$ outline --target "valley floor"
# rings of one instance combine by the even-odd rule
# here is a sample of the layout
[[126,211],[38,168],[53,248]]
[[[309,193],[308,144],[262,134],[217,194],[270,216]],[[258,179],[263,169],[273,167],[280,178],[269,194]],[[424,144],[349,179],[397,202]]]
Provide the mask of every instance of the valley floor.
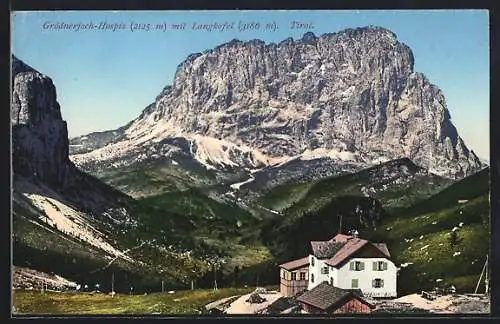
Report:
[[13,290],[13,315],[22,315],[26,316],[39,315],[103,315],[126,314],[134,315],[153,314],[159,314],[168,315],[172,314],[189,315],[198,315],[203,313],[205,305],[211,302],[222,298],[249,293],[254,288],[226,288],[215,291],[211,289],[158,293],[154,293],[146,295],[137,295],[117,294],[113,297],[104,293],[78,292],[66,292],[46,291],[42,293],[40,290]]
[[[255,315],[264,314],[296,314],[301,313],[299,304],[292,298],[285,298],[271,286],[267,289],[246,287],[247,288],[225,288],[215,291],[211,289],[158,293],[154,293],[147,295],[133,295],[119,294],[112,296],[103,293],[75,292],[64,292],[32,290],[13,290],[13,315],[23,316],[44,315],[101,315],[128,314],[133,316],[142,315],[201,315],[218,314],[222,315],[251,314]],[[490,314],[490,305],[489,296],[477,294],[457,294],[441,296],[431,301],[424,298],[417,294],[411,294],[392,300],[383,300],[373,301],[375,305],[374,314],[429,314],[464,314],[468,313],[481,314]],[[262,300],[249,302],[252,297]]]

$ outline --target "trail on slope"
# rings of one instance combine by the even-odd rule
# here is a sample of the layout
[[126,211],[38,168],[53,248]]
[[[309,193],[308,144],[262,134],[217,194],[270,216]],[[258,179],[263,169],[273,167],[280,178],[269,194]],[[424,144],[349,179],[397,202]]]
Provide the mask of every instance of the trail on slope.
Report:
[[[129,260],[124,258],[126,255],[128,253],[131,251],[138,249],[147,243],[152,243],[156,241],[157,240],[154,240],[150,241],[145,241],[136,246],[135,246],[124,251],[122,251],[122,255],[115,256],[108,264],[102,267],[89,272],[89,274],[92,274],[106,269],[110,267],[113,263],[115,261],[119,258],[123,258],[126,260]],[[142,262],[136,260],[135,262],[138,262],[142,264]]]

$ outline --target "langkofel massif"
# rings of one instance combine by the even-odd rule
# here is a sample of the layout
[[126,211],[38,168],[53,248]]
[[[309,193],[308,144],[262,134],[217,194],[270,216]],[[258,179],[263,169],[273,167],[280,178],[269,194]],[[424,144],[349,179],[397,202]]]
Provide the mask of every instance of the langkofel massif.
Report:
[[451,121],[443,93],[421,73],[414,71],[414,57],[410,48],[397,40],[396,34],[379,27],[364,27],[318,36],[308,32],[299,40],[286,39],[278,44],[254,40],[245,42],[234,40],[202,53],[192,54],[179,65],[172,85],[165,87],[152,104],[147,107],[137,119],[114,131],[91,134],[71,140],[71,159],[84,170],[93,172],[97,169],[126,166],[146,160],[185,156],[211,170],[247,170],[247,176],[300,162],[302,171],[310,164],[320,161],[341,169],[357,170],[385,161],[405,157],[434,173],[451,178],[461,178],[483,168],[475,153],[467,148]]

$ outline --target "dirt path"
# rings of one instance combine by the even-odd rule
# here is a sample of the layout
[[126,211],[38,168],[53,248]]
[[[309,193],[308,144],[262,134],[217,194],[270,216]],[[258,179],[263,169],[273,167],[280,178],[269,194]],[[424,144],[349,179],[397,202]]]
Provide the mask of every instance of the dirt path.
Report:
[[419,294],[412,294],[410,295],[403,296],[392,301],[392,302],[410,304],[414,307],[426,310],[435,313],[489,313],[489,297],[482,295],[446,295],[437,297],[435,300],[429,300],[423,297]]
[[231,305],[225,312],[228,314],[255,314],[266,309],[270,305],[283,296],[278,292],[270,292],[258,294],[262,297],[266,299],[266,301],[259,303],[251,303],[245,302],[250,296],[253,292],[242,296],[234,301]]

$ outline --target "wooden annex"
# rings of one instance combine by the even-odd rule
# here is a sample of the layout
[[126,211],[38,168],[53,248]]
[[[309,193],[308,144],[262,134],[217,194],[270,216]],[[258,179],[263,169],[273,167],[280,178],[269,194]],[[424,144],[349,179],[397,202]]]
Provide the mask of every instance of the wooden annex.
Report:
[[305,257],[300,259],[288,262],[280,265],[280,293],[286,297],[290,297],[294,296],[299,293],[307,290],[309,277],[309,257]]
[[326,282],[323,282],[311,290],[305,292],[296,299],[301,303],[303,312],[314,314],[332,314],[359,313],[370,313],[374,307],[371,303],[364,299],[360,290],[348,290],[339,288],[331,285]]

